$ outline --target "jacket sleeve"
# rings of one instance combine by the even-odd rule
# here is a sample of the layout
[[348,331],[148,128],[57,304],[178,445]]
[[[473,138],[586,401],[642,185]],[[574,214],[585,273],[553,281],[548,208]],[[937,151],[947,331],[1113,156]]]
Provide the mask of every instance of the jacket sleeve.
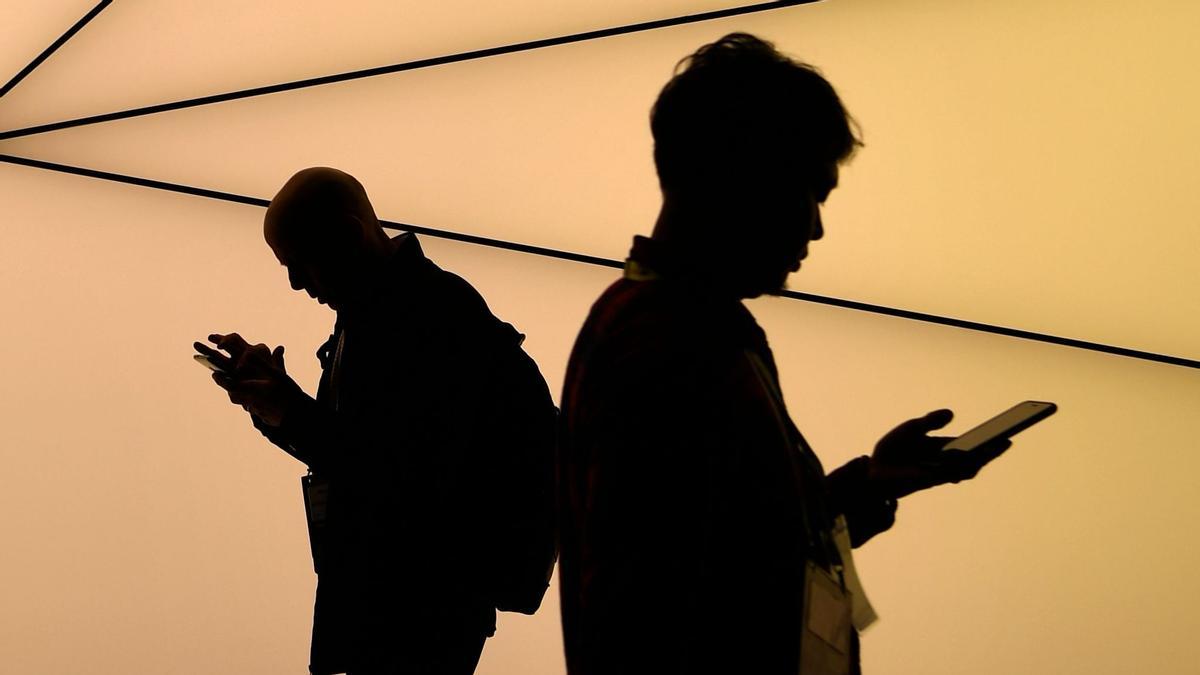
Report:
[[281,428],[268,426],[261,418],[250,412],[250,417],[253,425],[267,440],[290,454],[289,444]]
[[341,404],[338,409],[304,396],[288,407],[276,438],[284,442],[280,445],[315,472],[352,479],[363,494],[372,494],[391,508],[419,502],[427,509],[436,508],[428,499],[446,499],[460,479],[473,449],[480,409],[488,392],[483,386],[488,364],[481,357],[482,346],[457,325],[430,321],[423,315],[405,315],[411,322],[407,332],[388,324],[349,335],[346,350],[345,380],[342,384]]
[[287,411],[279,428],[271,429],[256,418],[255,425],[266,437],[286,452],[305,464],[313,471],[322,472],[334,469],[332,465],[335,454],[328,449],[343,446],[346,433],[342,419],[333,411],[326,408],[309,397],[299,398]]
[[856,548],[894,524],[897,501],[880,497],[870,488],[867,477],[870,457],[860,456],[830,473],[826,479],[827,498],[832,512],[842,514],[847,518],[852,546]]

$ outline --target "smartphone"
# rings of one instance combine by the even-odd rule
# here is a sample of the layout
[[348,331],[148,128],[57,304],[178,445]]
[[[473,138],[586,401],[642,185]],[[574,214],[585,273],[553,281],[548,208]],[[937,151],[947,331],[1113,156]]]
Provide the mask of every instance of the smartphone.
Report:
[[214,361],[210,356],[203,354],[195,354],[194,357],[195,361],[215,372],[225,374],[229,373],[219,364]]
[[971,451],[995,439],[1008,438],[1055,413],[1058,407],[1053,402],[1025,401],[975,427],[946,444],[943,449]]

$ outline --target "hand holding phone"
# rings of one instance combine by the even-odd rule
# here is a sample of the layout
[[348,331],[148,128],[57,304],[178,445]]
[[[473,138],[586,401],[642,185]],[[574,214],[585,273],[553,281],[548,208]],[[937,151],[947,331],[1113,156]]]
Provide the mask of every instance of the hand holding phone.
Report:
[[1025,401],[956,438],[931,435],[935,431],[944,427],[954,418],[950,410],[936,410],[922,417],[909,420],[896,427],[879,441],[871,457],[868,478],[875,491],[889,499],[895,499],[942,484],[959,482],[973,478],[980,470],[1010,447],[1009,437],[1052,414],[1057,408],[1052,402]]
[[271,427],[279,426],[287,409],[302,399],[310,399],[287,373],[284,364],[284,349],[281,345],[272,349],[263,344],[249,345],[237,332],[226,335],[214,334],[207,337],[217,348],[198,342],[193,343],[196,350],[195,360],[214,371],[213,380],[228,393],[230,401],[249,412],[265,425]]

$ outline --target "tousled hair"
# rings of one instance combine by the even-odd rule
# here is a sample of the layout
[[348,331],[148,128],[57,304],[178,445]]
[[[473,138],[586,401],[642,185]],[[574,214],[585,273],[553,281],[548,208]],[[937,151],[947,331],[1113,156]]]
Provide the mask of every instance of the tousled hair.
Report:
[[780,54],[771,43],[745,33],[733,33],[701,48],[678,63],[674,77],[664,86],[651,112],[651,128],[655,141],[654,156],[663,190],[672,192],[704,190],[732,180],[779,173],[785,167],[820,175],[825,167],[847,160],[861,144],[855,124],[830,83],[813,67]]

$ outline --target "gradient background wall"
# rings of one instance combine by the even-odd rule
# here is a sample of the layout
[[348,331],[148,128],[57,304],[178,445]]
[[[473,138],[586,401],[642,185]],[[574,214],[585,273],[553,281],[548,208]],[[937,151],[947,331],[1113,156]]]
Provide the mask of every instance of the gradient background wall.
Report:
[[[823,69],[863,127],[867,146],[846,170],[826,212],[827,233],[791,286],[801,290],[1200,359],[1199,247],[1200,105],[1198,5],[1175,0],[959,2],[948,0],[830,0],[824,3],[0,141],[0,152],[266,198],[303,165],[337,165],[362,179],[384,218],[621,259],[633,234],[648,231],[658,206],[646,112],[677,59],[733,29],[754,32]],[[190,359],[190,342],[218,330],[288,347],[289,369],[311,391],[319,374],[313,352],[329,333],[333,315],[288,289],[285,275],[261,240],[261,209],[0,163],[0,340],[6,355],[0,387],[0,663],[5,673],[304,673],[314,585],[297,482],[304,468],[264,442]],[[894,423],[944,405],[956,409],[955,432],[1025,397],[1057,400],[1062,410],[972,482],[903,501],[896,528],[858,552],[859,567],[882,621],[864,634],[864,666],[869,674],[1196,673],[1200,506],[1197,502],[1200,383],[1194,370],[780,299],[750,303],[773,341],[790,410],[829,467],[864,452]],[[736,2],[413,2],[273,3],[117,1],[0,102],[0,131],[201,95],[728,6]],[[498,314],[530,335],[526,345],[557,392],[574,334],[613,270],[425,238],[430,257],[476,284]],[[536,617],[503,615],[478,672],[562,674],[556,588]],[[17,70],[92,5],[75,0],[6,2],[0,13],[0,79]]]

